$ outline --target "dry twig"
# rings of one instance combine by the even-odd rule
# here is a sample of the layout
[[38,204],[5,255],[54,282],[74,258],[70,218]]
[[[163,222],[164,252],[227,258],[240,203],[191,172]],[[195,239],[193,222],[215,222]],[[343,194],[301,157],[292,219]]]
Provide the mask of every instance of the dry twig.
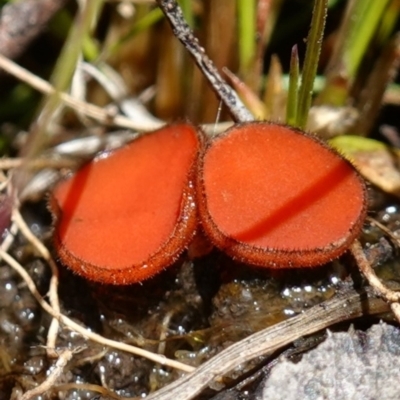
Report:
[[54,15],[59,10],[64,6],[66,0],[24,0],[24,1],[8,3],[1,9],[0,28],[0,54],[11,59],[15,59],[24,52],[27,47],[46,27],[49,21]]
[[221,77],[213,63],[206,54],[204,48],[200,46],[198,39],[194,36],[193,32],[185,20],[181,9],[175,0],[157,0],[158,4],[170,22],[175,36],[180,40],[187,50],[192,56],[206,78],[207,78],[213,89],[227,107],[234,119],[238,122],[253,121],[254,117],[243,104],[237,95]]
[[25,282],[28,288],[43,309],[53,317],[58,319],[60,323],[75,331],[87,339],[92,340],[100,344],[124,351],[150,360],[156,363],[186,372],[190,372],[194,370],[193,367],[174,360],[169,359],[164,356],[156,354],[146,350],[120,342],[109,339],[90,331],[61,313],[57,313],[42,297],[38,291],[32,279],[23,267],[11,256],[6,252],[0,248],[0,255],[7,264],[16,271]]
[[387,311],[388,307],[383,301],[375,297],[369,289],[364,292],[356,292],[353,288],[349,288],[344,292],[321,304],[315,306],[297,316],[256,333],[229,347],[202,365],[193,372],[188,374],[147,397],[148,400],[189,400],[194,398],[204,389],[215,381],[221,381],[221,377],[225,375],[254,358],[267,355],[291,343],[300,337],[311,334],[326,328],[336,323],[362,316],[367,312],[371,315]]
[[[17,224],[18,228],[28,241],[37,249],[39,253],[51,268],[51,276],[48,294],[51,306],[55,313],[60,314],[60,306],[58,292],[59,275],[57,266],[48,250],[40,240],[32,233],[19,212],[18,208],[14,208],[12,216],[13,221]],[[57,338],[59,327],[59,323],[58,319],[54,317],[51,322],[48,332],[47,339],[47,355],[52,358],[57,358],[58,356],[55,351]]]
[[65,168],[74,168],[77,166],[77,162],[69,158],[57,158],[59,159],[51,158],[42,158],[32,159],[27,161],[22,158],[0,158],[0,170],[7,170],[23,166],[28,169],[33,169],[54,168],[58,169]]
[[122,398],[115,393],[110,390],[105,388],[102,386],[93,384],[73,383],[66,383],[68,384],[63,384],[52,387],[53,392],[59,392],[72,390],[76,391],[78,390],[85,391],[89,391],[93,392],[98,393],[108,400],[114,399],[115,400],[141,400],[137,397],[131,398],[122,397]]
[[400,307],[399,303],[400,299],[400,292],[397,292],[390,289],[382,283],[375,273],[366,256],[358,239],[351,245],[351,251],[357,263],[358,267],[361,272],[365,277],[370,285],[375,291],[378,295],[390,303],[390,306],[397,320],[400,322]]
[[45,393],[53,388],[58,378],[64,373],[64,369],[73,356],[75,354],[82,350],[82,348],[78,348],[74,350],[65,349],[60,353],[56,353],[58,358],[54,365],[50,368],[48,372],[47,377],[40,385],[24,393],[20,400],[30,400]]
[[[113,114],[103,108],[76,99],[66,93],[59,93],[61,100],[67,105],[78,112],[94,119],[98,122],[107,126],[114,126],[141,131],[150,131],[160,128],[164,123],[160,124],[158,123],[141,125],[120,114]],[[0,54],[0,67],[17,78],[44,94],[50,95],[55,93],[55,88],[46,81],[33,74],[7,58]]]
[[376,226],[377,227],[387,235],[390,239],[394,241],[395,244],[399,247],[400,247],[400,238],[396,236],[393,232],[384,225],[375,219],[371,217],[367,217],[367,219],[371,224]]
[[[151,121],[149,119],[137,120],[139,119],[132,120],[120,114],[115,113],[101,107],[77,99],[62,91],[59,95],[64,104],[77,112],[87,116],[106,126],[115,126],[120,128],[129,129],[140,132],[149,132],[160,128],[166,124],[162,121],[157,123],[157,120]],[[0,52],[0,69],[4,70],[18,79],[26,83],[43,94],[50,95],[55,93],[55,88],[46,81],[37,76],[5,57]],[[233,124],[230,122],[222,122],[218,124],[205,124],[201,126],[206,133],[212,134],[216,132],[221,132],[229,128]]]
[[30,400],[34,398],[43,394],[48,391],[53,387],[57,380],[63,373],[64,369],[67,364],[72,358],[74,353],[78,352],[80,349],[74,350],[65,349],[61,353],[57,354],[58,358],[54,365],[50,368],[46,379],[38,386],[26,392],[19,400]]

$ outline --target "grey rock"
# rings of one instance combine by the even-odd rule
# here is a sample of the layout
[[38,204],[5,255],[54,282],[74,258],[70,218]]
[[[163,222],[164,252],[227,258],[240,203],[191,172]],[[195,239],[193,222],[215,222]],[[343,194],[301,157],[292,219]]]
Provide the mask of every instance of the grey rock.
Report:
[[305,354],[300,362],[296,364],[286,359],[282,358],[272,370],[269,376],[263,384],[261,400],[268,400],[361,400],[400,400],[400,330],[383,322],[370,328],[366,333],[352,330],[345,333],[328,333],[328,338],[315,349]]

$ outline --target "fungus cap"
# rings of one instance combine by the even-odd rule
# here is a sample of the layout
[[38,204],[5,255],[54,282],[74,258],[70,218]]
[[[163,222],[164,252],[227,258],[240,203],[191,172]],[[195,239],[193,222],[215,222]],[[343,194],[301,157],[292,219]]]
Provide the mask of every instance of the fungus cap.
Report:
[[103,154],[84,166],[74,175],[56,186],[50,198],[50,208],[55,220],[55,246],[61,261],[75,272],[91,280],[113,284],[130,284],[149,278],[174,262],[189,243],[197,225],[197,217],[193,182],[198,154],[201,143],[199,135],[192,126],[183,124],[169,126],[143,136],[115,151]]
[[199,211],[204,230],[216,246],[235,258],[245,262],[268,267],[303,267],[320,265],[340,256],[359,234],[366,214],[366,190],[364,182],[351,164],[335,151],[313,136],[287,126],[270,123],[246,123],[232,128],[209,143],[201,159],[197,178]]

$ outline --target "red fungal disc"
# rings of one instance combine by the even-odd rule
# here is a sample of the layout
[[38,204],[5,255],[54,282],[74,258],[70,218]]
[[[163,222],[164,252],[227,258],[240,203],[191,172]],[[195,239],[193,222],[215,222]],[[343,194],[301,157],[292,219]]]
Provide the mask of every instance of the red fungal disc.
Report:
[[366,191],[365,184],[351,164],[321,141],[312,136],[290,127],[269,123],[249,123],[234,127],[210,143],[199,166],[198,185],[199,210],[204,230],[217,247],[241,261],[272,268],[287,267],[305,267],[323,264],[341,255],[359,234],[366,214]]
[[174,262],[189,243],[197,225],[197,216],[195,204],[193,182],[200,143],[200,139],[195,129],[191,125],[170,125],[169,126],[143,136],[120,149],[108,154],[103,154],[85,166],[69,179],[63,181],[54,189],[50,201],[50,208],[56,221],[55,232],[55,245],[61,261],[75,272],[91,280],[111,284],[128,284],[141,281],[152,276]]

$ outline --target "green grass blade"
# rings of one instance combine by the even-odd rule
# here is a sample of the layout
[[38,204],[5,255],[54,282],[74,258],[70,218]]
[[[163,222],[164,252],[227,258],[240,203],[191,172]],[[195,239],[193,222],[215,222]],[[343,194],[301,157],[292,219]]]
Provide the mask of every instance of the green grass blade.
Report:
[[51,78],[51,82],[56,91],[43,100],[40,112],[40,117],[32,130],[32,139],[29,143],[29,148],[25,148],[25,157],[32,157],[38,154],[46,144],[48,127],[60,103],[60,93],[68,90],[78,59],[82,53],[83,45],[83,38],[88,36],[92,26],[98,16],[104,0],[92,0],[87,2],[80,13],[76,18],[66,42],[58,59]]
[[348,76],[352,80],[357,72],[359,66],[372,38],[376,31],[385,10],[391,0],[356,0],[351,17],[352,25],[346,41],[344,52],[344,60]]
[[256,33],[256,4],[255,0],[238,0],[237,4],[239,35],[239,58],[240,70],[245,80],[246,80],[246,76],[250,71],[251,66],[255,58],[256,48],[255,31]]
[[301,79],[301,84],[299,92],[299,99],[297,112],[296,125],[304,130],[307,123],[309,109],[311,105],[313,90],[314,79],[315,79],[320,54],[328,6],[328,0],[315,0],[311,25],[310,31],[307,40],[307,45],[305,59]]

